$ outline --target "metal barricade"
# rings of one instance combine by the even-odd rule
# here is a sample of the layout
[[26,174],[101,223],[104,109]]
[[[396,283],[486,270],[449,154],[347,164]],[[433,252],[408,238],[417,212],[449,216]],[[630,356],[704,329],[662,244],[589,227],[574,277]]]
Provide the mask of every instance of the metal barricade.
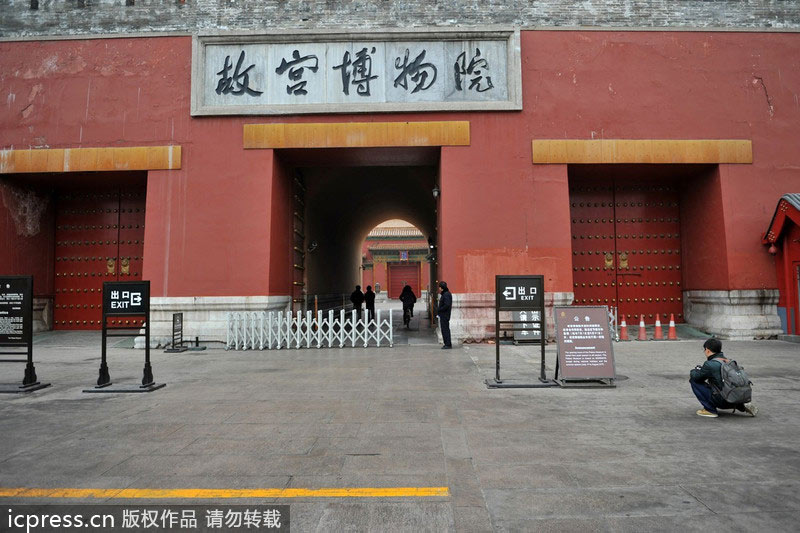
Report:
[[315,315],[311,311],[294,313],[290,312],[232,312],[227,314],[226,350],[257,350],[291,348],[297,349],[306,348],[373,346],[393,346],[393,328],[392,313],[388,311],[388,317],[384,317],[381,310],[377,310],[375,319],[369,321],[365,312],[359,320],[355,310],[348,313],[341,309],[337,316],[332,309],[327,312],[319,311]]

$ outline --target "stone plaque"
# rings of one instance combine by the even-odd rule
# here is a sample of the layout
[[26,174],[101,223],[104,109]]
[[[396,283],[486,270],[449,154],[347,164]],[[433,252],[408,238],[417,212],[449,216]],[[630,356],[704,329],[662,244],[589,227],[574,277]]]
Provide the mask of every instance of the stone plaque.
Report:
[[509,30],[488,32],[442,31],[351,33],[292,33],[273,35],[234,35],[196,36],[193,41],[192,96],[192,115],[227,115],[428,111],[521,110],[521,71],[519,49],[519,32]]

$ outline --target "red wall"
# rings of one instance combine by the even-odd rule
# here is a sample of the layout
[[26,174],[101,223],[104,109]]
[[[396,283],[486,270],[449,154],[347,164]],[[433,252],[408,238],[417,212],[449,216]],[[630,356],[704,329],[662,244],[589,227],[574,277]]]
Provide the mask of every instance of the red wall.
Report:
[[55,243],[54,238],[55,216],[55,208],[52,197],[48,194],[41,194],[38,196],[47,198],[47,205],[39,223],[39,232],[32,236],[20,235],[17,223],[12,215],[11,209],[15,209],[16,201],[10,187],[0,182],[0,244],[0,275],[33,275],[34,296],[52,296],[54,291],[54,259]]
[[[270,215],[271,235],[269,250],[270,263],[269,284],[269,293],[282,295],[291,294],[292,290],[293,272],[292,252],[293,248],[293,215],[294,207],[292,195],[292,178],[287,172],[279,158],[275,157],[273,163],[271,186],[271,211]],[[261,178],[270,183],[269,176],[264,176]],[[258,250],[258,243],[253,243]]]
[[242,150],[243,123],[439,120],[470,120],[471,146],[442,148],[439,243],[440,275],[457,292],[490,292],[496,273],[544,273],[550,290],[571,291],[570,246],[566,166],[532,166],[530,139],[545,138],[740,138],[753,140],[754,164],[720,166],[718,186],[698,182],[698,191],[720,192],[725,234],[710,230],[725,249],[726,279],[709,278],[701,260],[686,275],[693,288],[776,288],[775,269],[759,241],[781,193],[795,192],[800,184],[800,163],[795,142],[800,136],[800,33],[763,33],[522,31],[523,112],[193,118],[189,116],[191,43],[190,37],[0,42],[0,91],[7,104],[0,107],[0,148],[61,147],[181,144],[183,148],[182,170],[149,174],[144,274],[152,280],[154,296],[288,294],[285,283],[291,264],[269,254],[283,216],[273,215],[275,193],[282,196],[271,150]]
[[[149,173],[145,247],[144,279],[151,279],[153,296],[211,296],[269,294],[269,280],[271,228],[271,197],[273,166],[271,150],[241,151],[241,126],[236,127],[229,121],[212,119],[198,122],[193,128],[195,138],[203,147],[191,142],[183,148],[183,168],[179,171],[158,171]],[[217,152],[204,145],[212,140]],[[228,157],[223,154],[236,151],[237,157]]]
[[[728,248],[727,240],[721,237],[725,235],[725,216],[721,194],[721,178],[719,169],[716,165],[713,169],[685,184],[681,196],[681,240],[684,290],[723,290],[729,287]],[[768,256],[762,248],[755,248],[761,255]]]
[[372,286],[374,291],[374,279],[373,275],[374,273],[372,268],[363,269],[361,281],[360,285],[362,286],[362,290],[365,291],[367,286]]
[[[580,33],[576,35],[533,32],[523,34],[523,50],[532,49],[536,60],[523,68],[528,78],[527,88],[538,84],[533,103],[525,89],[529,109],[552,135],[536,133],[536,137],[597,138],[740,138],[753,140],[754,164],[720,166],[726,232],[717,234],[717,242],[725,246],[728,272],[727,289],[776,288],[774,269],[759,242],[781,193],[794,192],[800,184],[798,156],[790,140],[800,133],[800,108],[795,97],[800,87],[800,40],[799,34],[703,33]],[[703,272],[694,273],[697,280],[704,279]]]
[[372,285],[374,289],[375,283],[380,283],[381,291],[385,293],[388,289],[388,272],[386,263],[374,263],[372,271],[373,281]]

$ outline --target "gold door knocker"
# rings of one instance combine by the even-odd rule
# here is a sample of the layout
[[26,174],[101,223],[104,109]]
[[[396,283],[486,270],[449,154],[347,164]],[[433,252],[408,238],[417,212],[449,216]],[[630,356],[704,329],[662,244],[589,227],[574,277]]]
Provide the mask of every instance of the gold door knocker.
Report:
[[125,275],[129,275],[130,273],[130,262],[129,258],[125,257],[127,258],[122,258],[120,261],[120,270],[121,274]]
[[622,269],[628,269],[628,256],[627,252],[621,252],[619,256],[619,268]]
[[613,268],[613,253],[609,252],[605,254],[604,259],[604,268],[607,269]]
[[109,258],[106,263],[107,269],[107,274],[112,276],[115,272],[115,259],[111,258]]

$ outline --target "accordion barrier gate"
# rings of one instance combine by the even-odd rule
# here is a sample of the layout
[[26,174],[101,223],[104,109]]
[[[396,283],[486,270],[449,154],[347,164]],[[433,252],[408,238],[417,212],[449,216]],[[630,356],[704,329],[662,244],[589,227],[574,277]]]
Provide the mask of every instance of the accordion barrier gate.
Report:
[[294,313],[290,312],[233,312],[227,314],[227,327],[226,350],[255,350],[346,347],[393,346],[393,325],[391,312],[384,318],[380,309],[376,311],[375,319],[367,320],[365,310],[359,320],[355,309],[347,314],[343,309],[337,314],[331,310],[326,313],[319,311],[315,316],[311,311]]

